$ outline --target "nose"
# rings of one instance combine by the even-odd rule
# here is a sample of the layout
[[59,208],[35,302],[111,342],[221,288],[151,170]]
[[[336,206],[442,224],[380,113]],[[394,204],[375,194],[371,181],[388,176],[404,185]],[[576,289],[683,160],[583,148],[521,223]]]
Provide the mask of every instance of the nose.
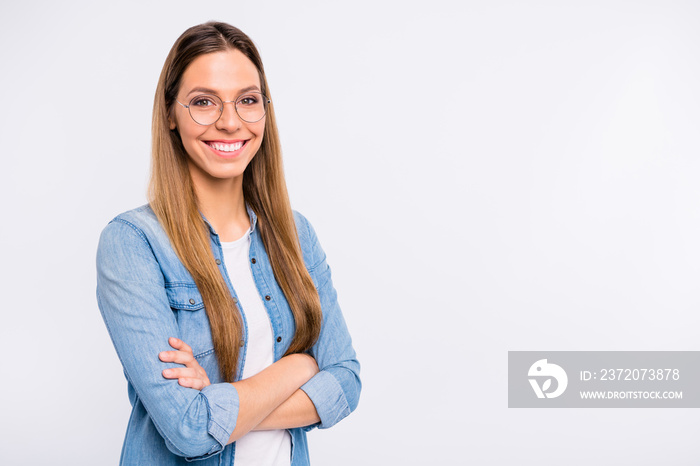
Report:
[[235,102],[228,101],[223,103],[223,108],[221,117],[217,121],[215,125],[219,130],[229,132],[234,132],[240,127],[242,123],[236,111],[235,106]]

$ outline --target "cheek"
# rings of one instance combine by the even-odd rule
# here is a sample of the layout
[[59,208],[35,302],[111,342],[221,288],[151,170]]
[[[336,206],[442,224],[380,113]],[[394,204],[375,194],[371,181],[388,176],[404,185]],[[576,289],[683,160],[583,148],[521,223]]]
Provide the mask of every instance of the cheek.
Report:
[[261,143],[264,137],[265,130],[264,119],[263,121],[256,125],[255,127],[251,128],[251,132],[253,132],[258,140],[259,143]]
[[254,146],[255,152],[253,153],[257,153],[261,148],[263,144],[263,135],[264,134],[260,133],[255,135],[257,136],[256,137],[254,141]]
[[179,132],[184,148],[193,147],[197,144],[197,140],[203,132],[200,128],[196,127],[188,126],[179,126]]

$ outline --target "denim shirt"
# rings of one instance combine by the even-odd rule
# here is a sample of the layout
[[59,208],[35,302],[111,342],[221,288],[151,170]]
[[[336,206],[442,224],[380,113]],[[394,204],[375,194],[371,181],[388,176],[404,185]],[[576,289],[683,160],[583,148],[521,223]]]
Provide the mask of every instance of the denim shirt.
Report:
[[[233,385],[222,380],[213,347],[211,332],[201,296],[191,276],[176,255],[168,238],[150,207],[146,205],[118,216],[107,225],[100,238],[97,255],[97,297],[100,310],[124,370],[132,409],[123,446],[120,464],[176,465],[199,459],[201,465],[233,465],[235,456],[235,443],[226,445],[235,427],[239,406],[238,394]],[[309,465],[306,430],[332,427],[357,407],[361,386],[359,375],[360,367],[339,305],[326,258],[313,229],[304,216],[294,212],[296,225],[305,264],[319,293],[323,316],[322,332],[310,352],[317,362],[321,371],[301,387],[315,405],[321,423],[303,428],[289,429],[292,441],[291,465]],[[295,329],[293,316],[284,294],[276,281],[259,233],[256,229],[256,215],[248,208],[251,221],[250,264],[254,279],[272,325],[275,362],[281,358],[291,343]],[[164,379],[162,369],[182,366],[159,361],[158,353],[172,349],[168,343],[168,337],[177,337],[190,345],[198,362],[206,371],[212,383],[201,391],[180,386],[177,380]],[[225,269],[219,237],[208,223],[213,255],[234,299],[237,295]],[[240,379],[246,355],[247,328],[244,315],[244,337],[236,380]]]

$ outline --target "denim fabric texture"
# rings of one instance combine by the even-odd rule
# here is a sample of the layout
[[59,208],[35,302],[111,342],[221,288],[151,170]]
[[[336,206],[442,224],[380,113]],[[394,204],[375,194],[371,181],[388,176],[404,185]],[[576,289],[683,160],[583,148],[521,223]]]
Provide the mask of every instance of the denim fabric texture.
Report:
[[[235,444],[225,445],[236,425],[239,403],[236,388],[221,379],[212,341],[211,332],[201,296],[191,276],[175,254],[168,238],[150,207],[146,205],[117,216],[101,233],[97,255],[97,299],[100,310],[124,370],[132,409],[123,446],[120,465],[175,465],[197,460],[202,465],[235,465]],[[309,465],[306,432],[314,427],[325,428],[331,427],[352,412],[358,404],[361,387],[359,375],[360,368],[337,298],[326,257],[311,226],[304,216],[295,212],[295,219],[305,264],[319,293],[323,312],[321,336],[310,351],[321,371],[302,387],[315,406],[321,421],[312,427],[289,429],[292,439],[292,465]],[[248,209],[251,225],[250,264],[254,279],[271,322],[274,341],[274,361],[280,359],[291,343],[295,326],[293,316],[283,292],[276,281],[259,233],[255,228],[257,220],[252,210]],[[165,368],[182,366],[159,361],[158,353],[172,349],[168,343],[168,337],[180,338],[192,347],[196,359],[206,371],[212,384],[200,391],[180,386],[176,380],[165,379],[161,373]],[[232,295],[237,295],[225,269],[219,237],[209,225],[212,251]],[[246,347],[245,343],[240,354],[241,361],[245,361]],[[243,366],[240,361],[236,381],[241,375]]]

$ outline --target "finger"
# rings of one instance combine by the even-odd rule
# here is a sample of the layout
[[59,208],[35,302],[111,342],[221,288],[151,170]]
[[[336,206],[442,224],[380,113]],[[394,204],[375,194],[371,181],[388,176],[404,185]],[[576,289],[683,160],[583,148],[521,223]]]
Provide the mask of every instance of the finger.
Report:
[[174,379],[183,377],[190,378],[197,378],[198,376],[196,369],[186,368],[171,368],[163,370],[162,373],[163,377],[169,379]]
[[164,351],[159,354],[159,359],[164,362],[169,362],[186,365],[192,365],[195,361],[193,356],[191,352],[175,351]]
[[182,377],[177,380],[179,384],[184,387],[191,388],[199,390],[203,389],[205,385],[201,379],[195,378]]
[[177,338],[173,337],[169,338],[169,343],[172,347],[181,351],[190,352],[188,353],[193,353],[193,352],[190,346],[188,345],[183,341]]

